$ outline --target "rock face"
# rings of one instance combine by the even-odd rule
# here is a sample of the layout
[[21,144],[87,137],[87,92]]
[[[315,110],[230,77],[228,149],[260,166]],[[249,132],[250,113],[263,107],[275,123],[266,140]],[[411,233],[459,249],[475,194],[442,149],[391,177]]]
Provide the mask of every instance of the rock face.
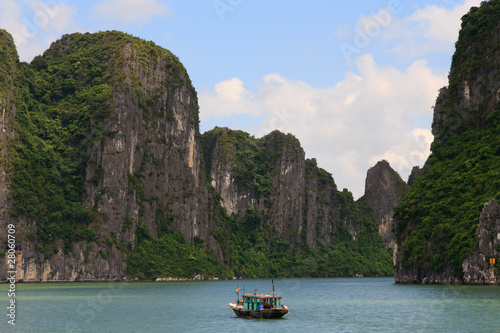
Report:
[[[226,128],[217,128],[203,135],[209,176],[212,180],[212,185],[220,194],[222,199],[221,204],[226,210],[228,214],[244,215],[247,209],[257,210],[267,216],[268,223],[273,225],[277,234],[286,235],[287,241],[297,244],[300,233],[303,229],[305,196],[305,154],[297,139],[290,135],[286,135],[276,131],[261,139],[254,139],[244,132],[230,130]],[[257,166],[256,162],[262,164],[260,168],[251,166]]]
[[388,162],[384,160],[379,162],[373,167],[368,170],[365,185],[365,192],[363,199],[370,208],[373,219],[378,226],[379,233],[382,237],[387,248],[394,248],[396,244],[393,232],[394,227],[393,210],[402,200],[409,190],[409,185],[404,182],[401,178],[390,166]]
[[327,245],[331,245],[335,240],[342,239],[343,231],[345,231],[349,238],[355,239],[360,229],[358,224],[351,220],[343,210],[343,201],[335,183],[334,183],[329,174],[317,166],[317,161],[314,159],[307,159],[305,166],[306,179],[305,196],[305,205],[306,209],[305,216],[305,222],[303,228],[305,231],[306,244],[312,247],[316,247],[320,244]]
[[411,186],[421,177],[425,175],[425,174],[428,170],[428,166],[425,166],[421,168],[417,166],[414,166],[408,178],[408,185]]
[[[266,222],[273,231],[283,239],[291,243],[292,247],[310,246],[315,249],[319,244],[328,246],[338,239],[348,234],[350,239],[356,239],[360,226],[359,221],[350,218],[345,205],[355,205],[354,200],[344,197],[339,193],[331,175],[324,170],[318,167],[315,159],[305,159],[305,154],[298,140],[290,134],[285,134],[275,131],[260,139],[256,139],[241,131],[235,131],[225,128],[217,128],[202,135],[208,174],[212,180],[212,185],[220,194],[222,199],[221,203],[229,214],[244,215],[247,209],[254,209],[266,216]],[[260,166],[261,167],[247,169],[243,166]]]
[[113,69],[124,74],[122,83],[116,86],[113,92],[113,108],[109,117],[114,121],[104,124],[104,130],[114,135],[95,142],[89,150],[89,162],[86,169],[86,196],[84,207],[93,208],[110,218],[102,232],[108,233],[118,230],[117,237],[128,242],[134,241],[133,227],[126,231],[120,229],[125,218],[130,218],[135,222],[144,222],[152,235],[156,236],[156,212],[159,205],[167,205],[170,209],[170,214],[174,216],[173,227],[184,235],[187,240],[192,240],[195,235],[210,240],[208,216],[206,212],[207,198],[198,133],[198,106],[196,93],[185,71],[178,72],[173,68],[177,63],[167,51],[146,63],[141,63],[138,49],[130,43],[124,43],[121,53],[115,61],[122,65]]
[[[485,203],[479,219],[480,223],[476,231],[476,250],[463,262],[464,282],[468,284],[496,284],[500,283],[500,277],[497,270],[495,270],[500,254],[500,205],[494,200]],[[495,259],[495,264],[490,266],[489,259],[491,258]]]

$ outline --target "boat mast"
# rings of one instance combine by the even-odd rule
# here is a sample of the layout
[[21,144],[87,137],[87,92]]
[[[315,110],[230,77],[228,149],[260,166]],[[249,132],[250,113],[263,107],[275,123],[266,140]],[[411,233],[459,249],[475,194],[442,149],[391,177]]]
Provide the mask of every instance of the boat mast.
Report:
[[276,303],[275,291],[274,284],[274,279],[272,279],[272,292],[273,290],[272,294],[273,298],[272,299],[273,308],[276,308],[277,304]]

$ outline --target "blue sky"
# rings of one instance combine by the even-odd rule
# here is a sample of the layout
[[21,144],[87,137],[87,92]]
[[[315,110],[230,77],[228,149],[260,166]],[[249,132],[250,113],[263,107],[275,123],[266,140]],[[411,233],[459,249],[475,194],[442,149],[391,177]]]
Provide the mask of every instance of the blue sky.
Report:
[[439,89],[448,83],[446,79],[460,25],[460,17],[481,2],[476,0],[364,0],[355,2],[323,0],[94,0],[0,0],[0,26],[13,34],[22,61],[29,61],[65,33],[121,30],[153,42],[175,53],[187,69],[199,97],[202,133],[218,125],[247,131],[259,138],[275,129],[294,134],[300,140],[308,158],[316,158],[320,166],[332,174],[340,190],[347,187],[357,198],[363,194],[366,171],[379,160],[386,159],[405,181],[414,165],[422,165],[428,155],[431,141],[432,108]]

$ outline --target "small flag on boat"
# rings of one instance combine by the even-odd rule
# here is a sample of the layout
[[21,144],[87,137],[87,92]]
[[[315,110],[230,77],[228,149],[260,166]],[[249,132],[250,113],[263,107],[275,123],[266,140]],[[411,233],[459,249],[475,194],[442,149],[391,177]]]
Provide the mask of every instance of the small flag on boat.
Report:
[[239,294],[240,288],[239,286],[236,291],[237,294]]

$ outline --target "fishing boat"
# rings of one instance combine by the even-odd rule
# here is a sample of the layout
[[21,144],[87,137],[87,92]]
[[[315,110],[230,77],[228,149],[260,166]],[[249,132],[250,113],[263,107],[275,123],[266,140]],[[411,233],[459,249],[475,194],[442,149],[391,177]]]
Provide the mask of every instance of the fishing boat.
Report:
[[[237,301],[229,304],[236,315],[246,318],[257,318],[264,319],[281,318],[289,311],[285,304],[281,304],[282,297],[275,295],[274,288],[274,281],[273,283],[273,291],[272,295],[262,294],[258,294],[256,291],[252,294],[243,294],[241,300],[237,296]],[[237,290],[237,295],[239,295],[240,287]]]

